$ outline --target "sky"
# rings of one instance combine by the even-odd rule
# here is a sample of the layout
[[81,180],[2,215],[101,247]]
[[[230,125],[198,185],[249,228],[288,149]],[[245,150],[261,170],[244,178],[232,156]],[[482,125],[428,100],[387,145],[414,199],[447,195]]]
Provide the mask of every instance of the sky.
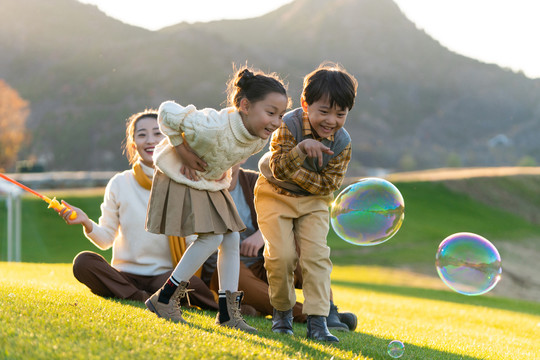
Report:
[[[538,38],[540,34],[540,0],[394,0],[409,19],[415,23],[418,28],[423,30],[450,50],[487,63],[493,63],[502,67],[522,72],[530,78],[540,78],[540,49]],[[155,30],[182,22],[203,22],[224,19],[239,19],[260,16],[292,1],[289,0],[93,0],[78,0],[83,3],[95,4],[102,11],[108,15],[129,24]]]

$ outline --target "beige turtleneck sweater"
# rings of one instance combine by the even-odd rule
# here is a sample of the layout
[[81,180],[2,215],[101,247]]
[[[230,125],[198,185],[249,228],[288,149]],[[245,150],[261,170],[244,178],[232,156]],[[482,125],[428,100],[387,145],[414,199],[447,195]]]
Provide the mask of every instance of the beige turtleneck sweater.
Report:
[[[158,120],[160,129],[167,137],[154,149],[154,162],[156,167],[170,178],[175,181],[200,190],[214,191],[226,189],[230,186],[231,176],[230,168],[236,164],[263,149],[268,140],[251,135],[245,127],[238,111],[233,108],[226,108],[219,111],[207,108],[199,111],[192,104],[184,107],[172,101],[163,102],[158,111]],[[182,165],[174,147],[183,142],[182,133],[191,148],[208,164],[206,171],[199,173],[200,181],[191,181],[181,174],[180,169]],[[228,174],[221,180],[224,173]]]

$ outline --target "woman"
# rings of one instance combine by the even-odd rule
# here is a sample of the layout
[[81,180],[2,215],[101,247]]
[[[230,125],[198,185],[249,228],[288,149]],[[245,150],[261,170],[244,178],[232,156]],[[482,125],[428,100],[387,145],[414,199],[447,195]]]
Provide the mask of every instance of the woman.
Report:
[[[91,220],[84,211],[64,202],[67,207],[60,214],[68,224],[82,224],[85,236],[102,251],[113,247],[111,265],[101,255],[88,251],[80,252],[75,258],[73,264],[74,276],[94,293],[101,296],[140,301],[146,301],[168,278],[179,259],[177,249],[185,250],[185,241],[181,238],[149,233],[145,231],[145,222],[154,165],[152,156],[155,147],[164,137],[158,127],[156,111],[147,110],[130,116],[127,123],[125,143],[125,152],[132,168],[116,175],[109,181],[101,208],[102,213],[98,223]],[[217,310],[218,306],[211,291],[198,277],[194,276],[190,279],[190,289],[194,289],[189,298],[191,304],[204,309]],[[78,216],[74,220],[69,219],[73,209]],[[183,303],[188,299],[181,299]]]

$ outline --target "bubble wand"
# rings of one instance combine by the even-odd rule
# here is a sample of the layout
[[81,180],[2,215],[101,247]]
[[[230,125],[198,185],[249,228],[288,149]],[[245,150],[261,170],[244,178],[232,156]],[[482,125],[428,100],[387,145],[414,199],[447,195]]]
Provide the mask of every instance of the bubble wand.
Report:
[[[0,172],[0,177],[11,183],[16,185],[25,190],[35,195],[43,200],[49,204],[48,208],[52,208],[58,212],[62,211],[66,206],[62,204],[54,197],[51,199],[33,190],[11,178],[1,173]],[[69,219],[72,220],[76,219],[77,215],[75,211],[72,211],[71,215],[70,215]]]

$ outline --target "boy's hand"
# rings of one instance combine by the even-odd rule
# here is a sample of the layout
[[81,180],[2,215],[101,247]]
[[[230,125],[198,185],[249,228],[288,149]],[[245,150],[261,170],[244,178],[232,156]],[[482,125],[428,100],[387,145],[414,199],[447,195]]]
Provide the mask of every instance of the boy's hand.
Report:
[[323,153],[330,154],[328,155],[333,155],[333,151],[329,148],[318,141],[313,139],[307,139],[302,141],[297,145],[301,151],[311,158],[318,158],[318,162],[320,167],[323,165]]
[[189,179],[198,182],[199,178],[196,171],[205,171],[207,164],[190,148],[188,144],[185,142],[175,147],[176,151],[180,158],[183,165],[182,166],[180,172]]

